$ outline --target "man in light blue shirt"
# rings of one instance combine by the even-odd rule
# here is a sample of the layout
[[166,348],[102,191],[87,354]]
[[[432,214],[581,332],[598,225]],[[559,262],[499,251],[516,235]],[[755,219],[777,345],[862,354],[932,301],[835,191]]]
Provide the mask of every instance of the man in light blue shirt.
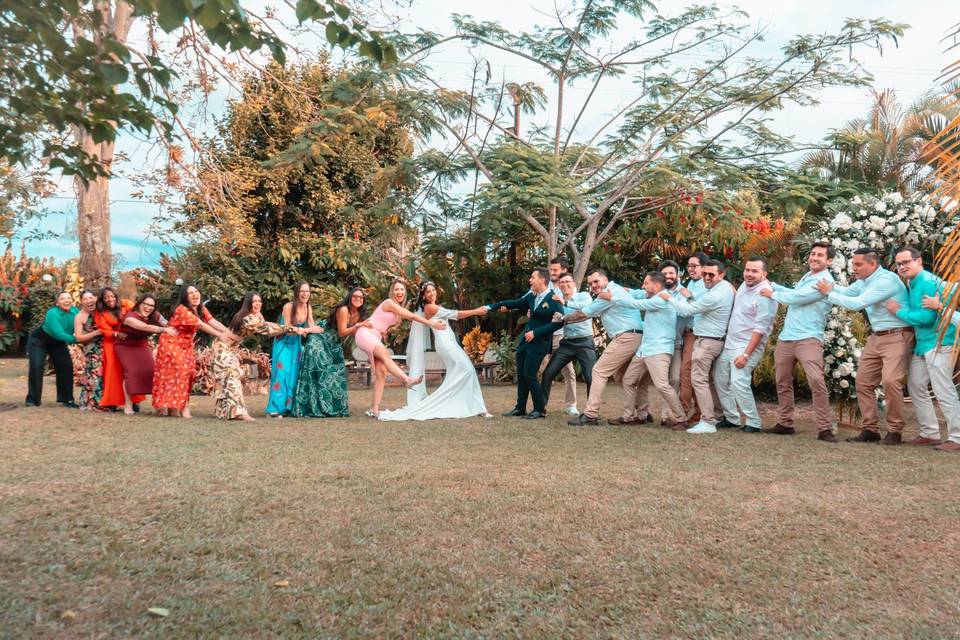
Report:
[[[849,287],[836,286],[824,278],[817,283],[817,288],[831,303],[852,311],[866,311],[872,331],[866,342],[860,358],[856,379],[857,399],[862,418],[862,431],[858,436],[847,438],[848,442],[881,442],[886,445],[899,445],[902,441],[902,433],[905,423],[903,415],[904,405],[902,382],[907,373],[915,342],[913,327],[887,309],[886,302],[894,298],[902,308],[908,305],[906,287],[897,275],[880,266],[878,254],[871,248],[860,248],[853,253],[851,264],[857,281]],[[879,431],[879,411],[875,391],[882,384],[885,396],[888,432],[882,440]]]
[[836,443],[832,430],[832,417],[829,395],[824,375],[823,341],[826,324],[832,305],[816,287],[820,280],[834,281],[829,268],[837,252],[829,242],[814,242],[808,255],[809,271],[791,288],[772,282],[770,288],[762,290],[760,294],[788,307],[783,327],[779,335],[775,350],[775,372],[778,400],[778,423],[764,432],[782,435],[794,435],[794,366],[799,361],[804,370],[812,396],[818,436],[818,440]]
[[[908,387],[920,426],[920,434],[906,444],[936,447],[940,450],[960,450],[960,401],[954,381],[954,365],[953,350],[956,339],[956,328],[949,324],[941,338],[938,313],[924,305],[924,298],[937,296],[941,283],[937,277],[924,269],[920,252],[912,247],[905,247],[897,252],[895,259],[898,272],[907,282],[909,307],[901,307],[896,300],[887,300],[887,309],[914,327],[916,339],[916,348],[909,367]],[[948,425],[948,437],[946,442],[941,442],[939,421],[929,390],[931,386]]]
[[614,294],[612,301],[644,311],[644,337],[640,347],[624,374],[623,387],[635,390],[652,382],[660,394],[665,406],[664,426],[672,428],[678,425],[686,426],[686,416],[676,390],[670,380],[670,369],[675,350],[678,317],[674,308],[657,294],[665,290],[667,282],[664,274],[656,270],[646,273],[642,290]]
[[[541,382],[545,397],[548,402],[553,379],[563,369],[566,381],[567,369],[573,370],[572,363],[575,359],[579,363],[586,383],[588,395],[592,384],[592,371],[597,359],[592,319],[586,318],[582,321],[565,324],[562,338],[555,346],[549,362],[544,370]],[[573,276],[568,272],[563,272],[558,277],[556,284],[559,290],[557,298],[564,306],[564,314],[572,313],[576,310],[565,305],[570,301],[579,306],[588,306],[593,300],[587,292],[578,292]]]
[[[611,338],[603,353],[593,366],[593,378],[587,404],[582,414],[567,423],[573,425],[599,425],[599,410],[602,405],[602,398],[607,382],[632,360],[642,341],[643,335],[643,324],[640,312],[635,309],[603,299],[596,299],[586,305],[572,300],[564,305],[577,311],[564,317],[567,323],[599,316],[606,332]],[[624,292],[623,287],[609,280],[603,269],[594,269],[587,273],[588,284],[594,296],[608,289],[615,295]],[[625,388],[624,407],[637,407],[636,394],[630,395]]]
[[[678,329],[683,337],[682,344],[682,351],[679,374],[679,397],[686,412],[687,424],[691,425],[700,422],[700,410],[693,390],[691,373],[692,365],[692,357],[695,338],[692,327],[693,317],[678,317]],[[710,258],[705,252],[696,252],[687,259],[686,272],[689,279],[685,289],[690,292],[693,300],[707,291],[702,276],[702,268]],[[670,287],[668,282],[668,289],[675,297],[680,294],[680,289]],[[669,281],[668,269],[660,268]]]
[[715,409],[720,405],[710,380],[714,361],[722,352],[728,323],[733,306],[734,292],[732,285],[724,279],[725,266],[720,260],[710,260],[701,268],[707,291],[694,299],[688,290],[680,290],[686,299],[673,298],[667,291],[659,292],[659,296],[674,306],[680,316],[693,316],[693,329],[695,337],[691,369],[692,384],[701,413],[701,420],[686,432],[695,434],[715,433],[717,417]]
[[[569,415],[579,416],[577,408],[576,372],[572,362],[568,362],[566,366],[562,368],[564,383],[564,411]],[[548,266],[550,277],[549,287],[552,292],[562,299],[563,295],[559,286],[559,279],[561,275],[569,270],[569,263],[565,257],[557,256],[550,260]],[[545,373],[547,366],[556,353],[564,336],[564,329],[560,329],[553,334],[552,353],[545,357],[541,370],[541,375]],[[544,388],[544,393],[549,396],[548,389]]]

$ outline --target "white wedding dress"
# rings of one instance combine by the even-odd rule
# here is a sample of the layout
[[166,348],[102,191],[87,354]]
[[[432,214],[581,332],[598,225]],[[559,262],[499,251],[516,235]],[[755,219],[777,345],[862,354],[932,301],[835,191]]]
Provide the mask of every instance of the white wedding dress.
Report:
[[[446,372],[442,384],[428,395],[423,381],[407,392],[407,406],[396,410],[381,410],[379,419],[389,421],[469,418],[487,413],[475,367],[458,342],[454,331],[448,326],[445,330],[433,331],[436,352],[445,364]],[[412,323],[407,352],[407,361],[410,376],[415,377],[424,374],[424,353],[428,340],[430,328],[420,323]],[[440,308],[432,319],[449,321],[458,319],[458,311]],[[422,316],[422,311],[416,313]]]

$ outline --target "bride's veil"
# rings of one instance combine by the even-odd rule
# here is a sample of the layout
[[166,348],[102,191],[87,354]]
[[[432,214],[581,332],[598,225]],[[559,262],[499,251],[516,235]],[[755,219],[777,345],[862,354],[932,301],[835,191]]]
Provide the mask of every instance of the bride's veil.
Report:
[[[430,327],[418,322],[412,322],[408,339],[407,352],[408,375],[413,378],[424,375],[420,383],[407,390],[407,406],[413,406],[427,397],[425,374],[425,351],[429,343],[430,335]],[[417,310],[416,315],[423,317],[423,310]]]

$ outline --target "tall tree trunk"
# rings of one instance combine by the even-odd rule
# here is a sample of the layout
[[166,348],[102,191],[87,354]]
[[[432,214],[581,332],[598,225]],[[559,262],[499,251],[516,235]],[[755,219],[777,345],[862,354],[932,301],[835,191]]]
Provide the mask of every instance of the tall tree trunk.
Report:
[[[112,255],[108,175],[85,183],[78,178],[73,181],[77,198],[77,229],[80,256],[79,265],[80,273],[88,287],[97,288],[110,285],[112,281]],[[92,38],[98,49],[102,49],[104,38],[111,37],[122,43],[126,42],[134,18],[132,6],[123,0],[116,0],[115,7],[110,0],[97,0],[95,5],[102,17],[101,25],[91,34],[79,33],[75,25],[75,35]],[[77,142],[86,153],[97,158],[109,172],[114,158],[115,142],[96,143],[88,131],[77,128],[74,133]]]
[[75,178],[75,188],[77,196],[77,229],[80,256],[79,270],[87,287],[98,288],[110,285],[112,280],[112,261],[109,192],[109,178],[101,177],[90,181],[85,186],[79,178]]

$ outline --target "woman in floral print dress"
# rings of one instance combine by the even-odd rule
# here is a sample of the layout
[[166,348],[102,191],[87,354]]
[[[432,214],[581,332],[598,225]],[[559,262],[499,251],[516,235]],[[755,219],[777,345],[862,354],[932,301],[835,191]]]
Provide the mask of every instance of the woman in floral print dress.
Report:
[[242,381],[243,370],[237,351],[242,340],[253,335],[277,336],[283,333],[284,329],[277,324],[265,321],[261,313],[262,299],[259,293],[251,292],[244,297],[241,308],[233,318],[226,332],[214,342],[211,374],[216,382],[214,416],[221,419],[251,421],[255,420],[246,409],[243,396]]
[[100,402],[103,390],[103,357],[101,331],[96,328],[94,314],[97,297],[91,290],[84,290],[81,296],[81,310],[74,319],[74,336],[78,344],[83,345],[84,367],[79,376],[79,384],[81,388],[79,400],[79,406],[81,410],[100,410]]

